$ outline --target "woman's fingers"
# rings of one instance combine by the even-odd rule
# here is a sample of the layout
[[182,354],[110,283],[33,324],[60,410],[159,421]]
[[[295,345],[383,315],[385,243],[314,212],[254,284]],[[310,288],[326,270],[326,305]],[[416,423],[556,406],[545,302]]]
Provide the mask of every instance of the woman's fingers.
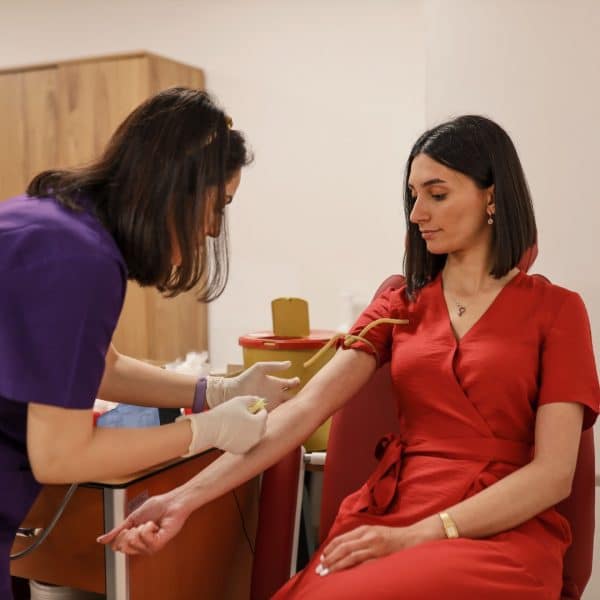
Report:
[[369,548],[369,546],[362,538],[358,537],[354,539],[348,539],[339,544],[331,551],[327,555],[323,555],[321,562],[324,567],[329,569],[330,571],[345,567],[339,565],[346,565],[349,559],[347,558]]
[[317,573],[321,575],[326,575],[338,571],[356,566],[372,558],[372,551],[368,548],[361,548],[349,552],[342,556],[328,567],[318,565],[322,568],[317,567]]
[[322,559],[326,563],[329,557],[339,546],[357,539],[360,539],[367,529],[365,526],[361,526],[350,531],[340,535],[333,539],[324,549]]
[[390,529],[382,526],[361,526],[335,538],[324,548],[320,563],[315,571],[320,575],[326,575],[331,572],[352,567],[372,559],[387,555],[392,551],[390,543]]
[[149,554],[152,549],[155,536],[159,530],[158,526],[152,522],[148,522],[139,526],[134,530],[132,530],[132,535],[129,541],[129,548],[130,548],[141,554]]
[[133,518],[128,517],[125,521],[110,531],[98,537],[96,541],[102,544],[109,544],[119,536],[121,532],[134,526]]

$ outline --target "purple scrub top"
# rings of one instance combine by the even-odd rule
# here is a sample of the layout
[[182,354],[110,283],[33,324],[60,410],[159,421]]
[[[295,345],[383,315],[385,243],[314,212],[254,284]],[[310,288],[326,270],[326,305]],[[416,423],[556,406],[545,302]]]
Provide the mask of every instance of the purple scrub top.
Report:
[[77,212],[64,208],[53,199],[20,196],[0,203],[0,599],[10,599],[9,554],[16,530],[28,512],[40,489],[31,472],[26,446],[27,404],[33,402],[71,409],[91,409],[103,374],[106,353],[122,308],[128,274],[123,258],[113,238],[94,215],[84,200],[85,211]]

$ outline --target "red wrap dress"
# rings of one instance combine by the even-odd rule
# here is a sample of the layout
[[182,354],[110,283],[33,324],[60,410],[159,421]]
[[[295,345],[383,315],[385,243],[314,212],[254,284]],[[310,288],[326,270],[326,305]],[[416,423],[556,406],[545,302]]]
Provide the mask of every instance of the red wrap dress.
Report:
[[[520,273],[505,286],[482,317],[458,342],[452,330],[440,276],[421,290],[414,302],[408,302],[404,287],[385,291],[365,310],[353,328],[354,335],[377,318],[409,319],[409,325],[378,325],[365,334],[373,346],[358,341],[350,347],[372,353],[375,347],[380,363],[391,361],[391,374],[397,397],[401,436],[387,436],[378,444],[379,465],[362,487],[344,500],[324,546],[332,539],[365,523],[404,527],[450,507],[488,487],[528,463],[532,459],[536,410],[541,405],[556,402],[574,402],[584,405],[584,429],[593,425],[599,408],[600,395],[588,319],[583,302],[577,294],[549,283],[545,278]],[[430,542],[321,577],[315,573],[321,551],[317,551],[308,566],[276,593],[275,599],[380,600],[557,600],[562,586],[562,558],[570,542],[569,524],[553,507],[513,529],[484,539],[463,538]],[[372,406],[365,406],[365,413],[377,409],[375,397]]]

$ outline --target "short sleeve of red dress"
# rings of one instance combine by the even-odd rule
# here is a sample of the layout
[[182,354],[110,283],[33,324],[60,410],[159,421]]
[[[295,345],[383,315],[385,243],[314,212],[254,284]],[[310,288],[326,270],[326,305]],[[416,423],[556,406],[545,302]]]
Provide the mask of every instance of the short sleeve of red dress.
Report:
[[597,418],[600,402],[600,391],[595,363],[589,320],[585,306],[580,296],[573,292],[568,292],[560,301],[546,331],[541,350],[540,388],[538,402],[538,406],[558,402],[570,402],[579,403],[584,406],[584,415],[583,430],[591,427]]
[[[374,356],[379,366],[389,362],[391,355],[393,324],[382,323],[371,328],[364,336],[370,343],[356,340],[347,346],[342,339],[339,344],[342,348],[359,350]],[[375,298],[368,307],[364,310],[350,330],[349,335],[358,336],[365,327],[376,320],[386,318],[396,318],[396,312],[395,308],[400,293],[398,289],[388,288]]]

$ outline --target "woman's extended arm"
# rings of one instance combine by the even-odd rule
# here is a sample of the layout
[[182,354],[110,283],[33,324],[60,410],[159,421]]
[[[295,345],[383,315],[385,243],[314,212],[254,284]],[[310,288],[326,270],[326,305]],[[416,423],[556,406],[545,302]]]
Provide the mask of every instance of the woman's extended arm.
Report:
[[117,539],[113,548],[132,553],[140,551],[152,552],[160,549],[175,535],[189,514],[194,510],[234,488],[264,470],[288,452],[302,443],[317,427],[337,410],[364,385],[376,368],[374,357],[356,350],[346,350],[339,353],[300,391],[298,395],[281,406],[269,416],[266,434],[259,444],[244,456],[224,455],[185,484],[156,499],[151,499],[127,518],[119,527],[100,539],[105,544]]

